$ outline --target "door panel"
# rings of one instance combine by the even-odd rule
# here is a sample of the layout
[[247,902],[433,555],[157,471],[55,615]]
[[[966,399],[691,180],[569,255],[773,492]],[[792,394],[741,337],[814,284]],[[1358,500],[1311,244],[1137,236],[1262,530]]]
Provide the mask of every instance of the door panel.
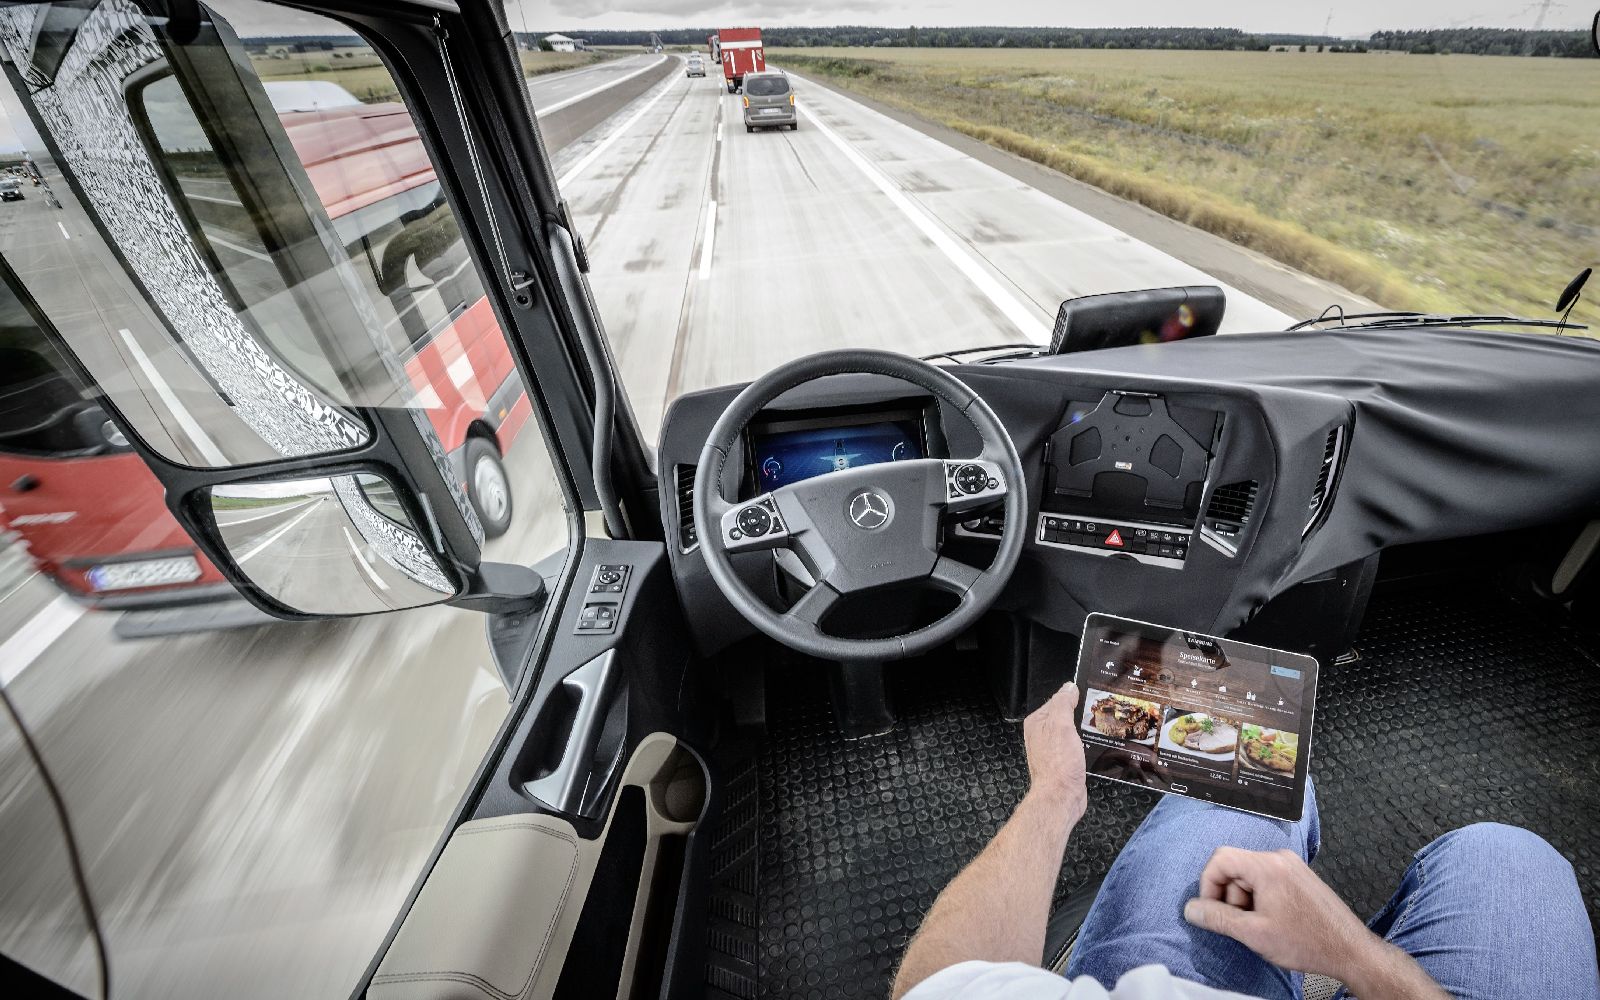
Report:
[[596,837],[582,838],[572,824],[553,815],[530,813],[474,820],[456,829],[373,980],[367,996],[373,1000],[471,1000],[517,998],[632,996],[637,954],[647,942],[660,939],[666,929],[648,924],[648,916],[671,911],[651,901],[678,888],[677,878],[659,878],[659,864],[681,864],[682,854],[669,846],[693,829],[705,797],[697,765],[670,735],[655,733],[640,742],[623,771],[612,807]]

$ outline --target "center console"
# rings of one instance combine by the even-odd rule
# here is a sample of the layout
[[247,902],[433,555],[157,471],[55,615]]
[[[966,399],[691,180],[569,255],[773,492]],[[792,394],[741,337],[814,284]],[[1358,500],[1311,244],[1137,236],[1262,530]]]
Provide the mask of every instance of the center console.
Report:
[[1035,536],[1037,544],[1101,556],[1125,556],[1148,565],[1180,570],[1198,541],[1202,500],[1224,417],[1215,410],[1177,404],[1155,393],[1111,390],[1094,399],[1069,401],[1059,426],[1047,440],[1043,451],[1044,486]]
[[[1155,568],[1182,569],[1191,556],[1192,546],[1206,540],[1231,557],[1229,538],[1209,529],[1200,511],[1224,422],[1224,415],[1217,410],[1174,402],[1158,393],[1108,389],[1096,397],[1069,400],[1044,446],[1041,462],[1044,482],[1033,540],[1040,546],[1105,557],[1123,556]],[[965,535],[996,536],[1002,533],[997,519],[982,518],[965,521],[959,529]]]

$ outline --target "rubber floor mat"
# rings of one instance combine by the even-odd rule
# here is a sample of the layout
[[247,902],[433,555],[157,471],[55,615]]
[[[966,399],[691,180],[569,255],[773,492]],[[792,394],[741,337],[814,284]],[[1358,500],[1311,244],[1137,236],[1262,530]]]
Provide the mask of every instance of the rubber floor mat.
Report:
[[[1369,610],[1358,664],[1324,668],[1312,762],[1325,836],[1319,871],[1360,914],[1369,914],[1386,901],[1413,851],[1452,828],[1487,819],[1523,825],[1543,834],[1574,863],[1593,919],[1600,904],[1600,857],[1592,824],[1600,812],[1600,671],[1595,636],[1496,596],[1461,593],[1380,596]],[[1020,727],[999,719],[976,674],[959,662],[941,661],[895,671],[893,692],[901,721],[892,734],[855,742],[839,736],[823,684],[796,671],[773,671],[769,679],[769,735],[758,762],[759,810],[755,882],[755,983],[723,994],[780,998],[885,998],[903,949],[939,891],[991,838],[1027,787]],[[1089,813],[1074,833],[1056,890],[1056,902],[1105,873],[1120,847],[1159,796],[1143,789],[1091,780]]]

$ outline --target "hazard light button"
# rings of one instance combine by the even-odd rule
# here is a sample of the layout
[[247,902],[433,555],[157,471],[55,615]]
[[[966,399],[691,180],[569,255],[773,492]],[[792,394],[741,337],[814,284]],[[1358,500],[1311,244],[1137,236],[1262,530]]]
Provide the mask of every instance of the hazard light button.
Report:
[[1109,547],[1121,548],[1125,547],[1125,543],[1118,529],[1113,529],[1103,540],[1102,544]]

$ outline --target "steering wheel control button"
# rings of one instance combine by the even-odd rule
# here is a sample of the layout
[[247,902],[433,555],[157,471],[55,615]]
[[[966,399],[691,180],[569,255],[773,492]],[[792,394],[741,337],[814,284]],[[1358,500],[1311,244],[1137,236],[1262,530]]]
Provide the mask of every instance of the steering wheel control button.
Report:
[[990,477],[985,469],[975,464],[966,464],[959,467],[955,474],[955,481],[958,488],[962,493],[970,496],[983,492],[986,488],[998,488],[997,480],[993,487],[989,486]]
[[891,522],[893,515],[893,507],[887,495],[871,489],[859,491],[850,498],[847,507],[847,515],[854,526],[860,529],[869,531],[881,529]]
[[737,520],[738,528],[748,537],[760,537],[767,534],[772,526],[772,519],[768,511],[763,506],[753,504],[742,509],[739,513]]
[[625,590],[631,569],[627,564],[599,565],[594,572],[589,592],[593,594],[622,594]]

